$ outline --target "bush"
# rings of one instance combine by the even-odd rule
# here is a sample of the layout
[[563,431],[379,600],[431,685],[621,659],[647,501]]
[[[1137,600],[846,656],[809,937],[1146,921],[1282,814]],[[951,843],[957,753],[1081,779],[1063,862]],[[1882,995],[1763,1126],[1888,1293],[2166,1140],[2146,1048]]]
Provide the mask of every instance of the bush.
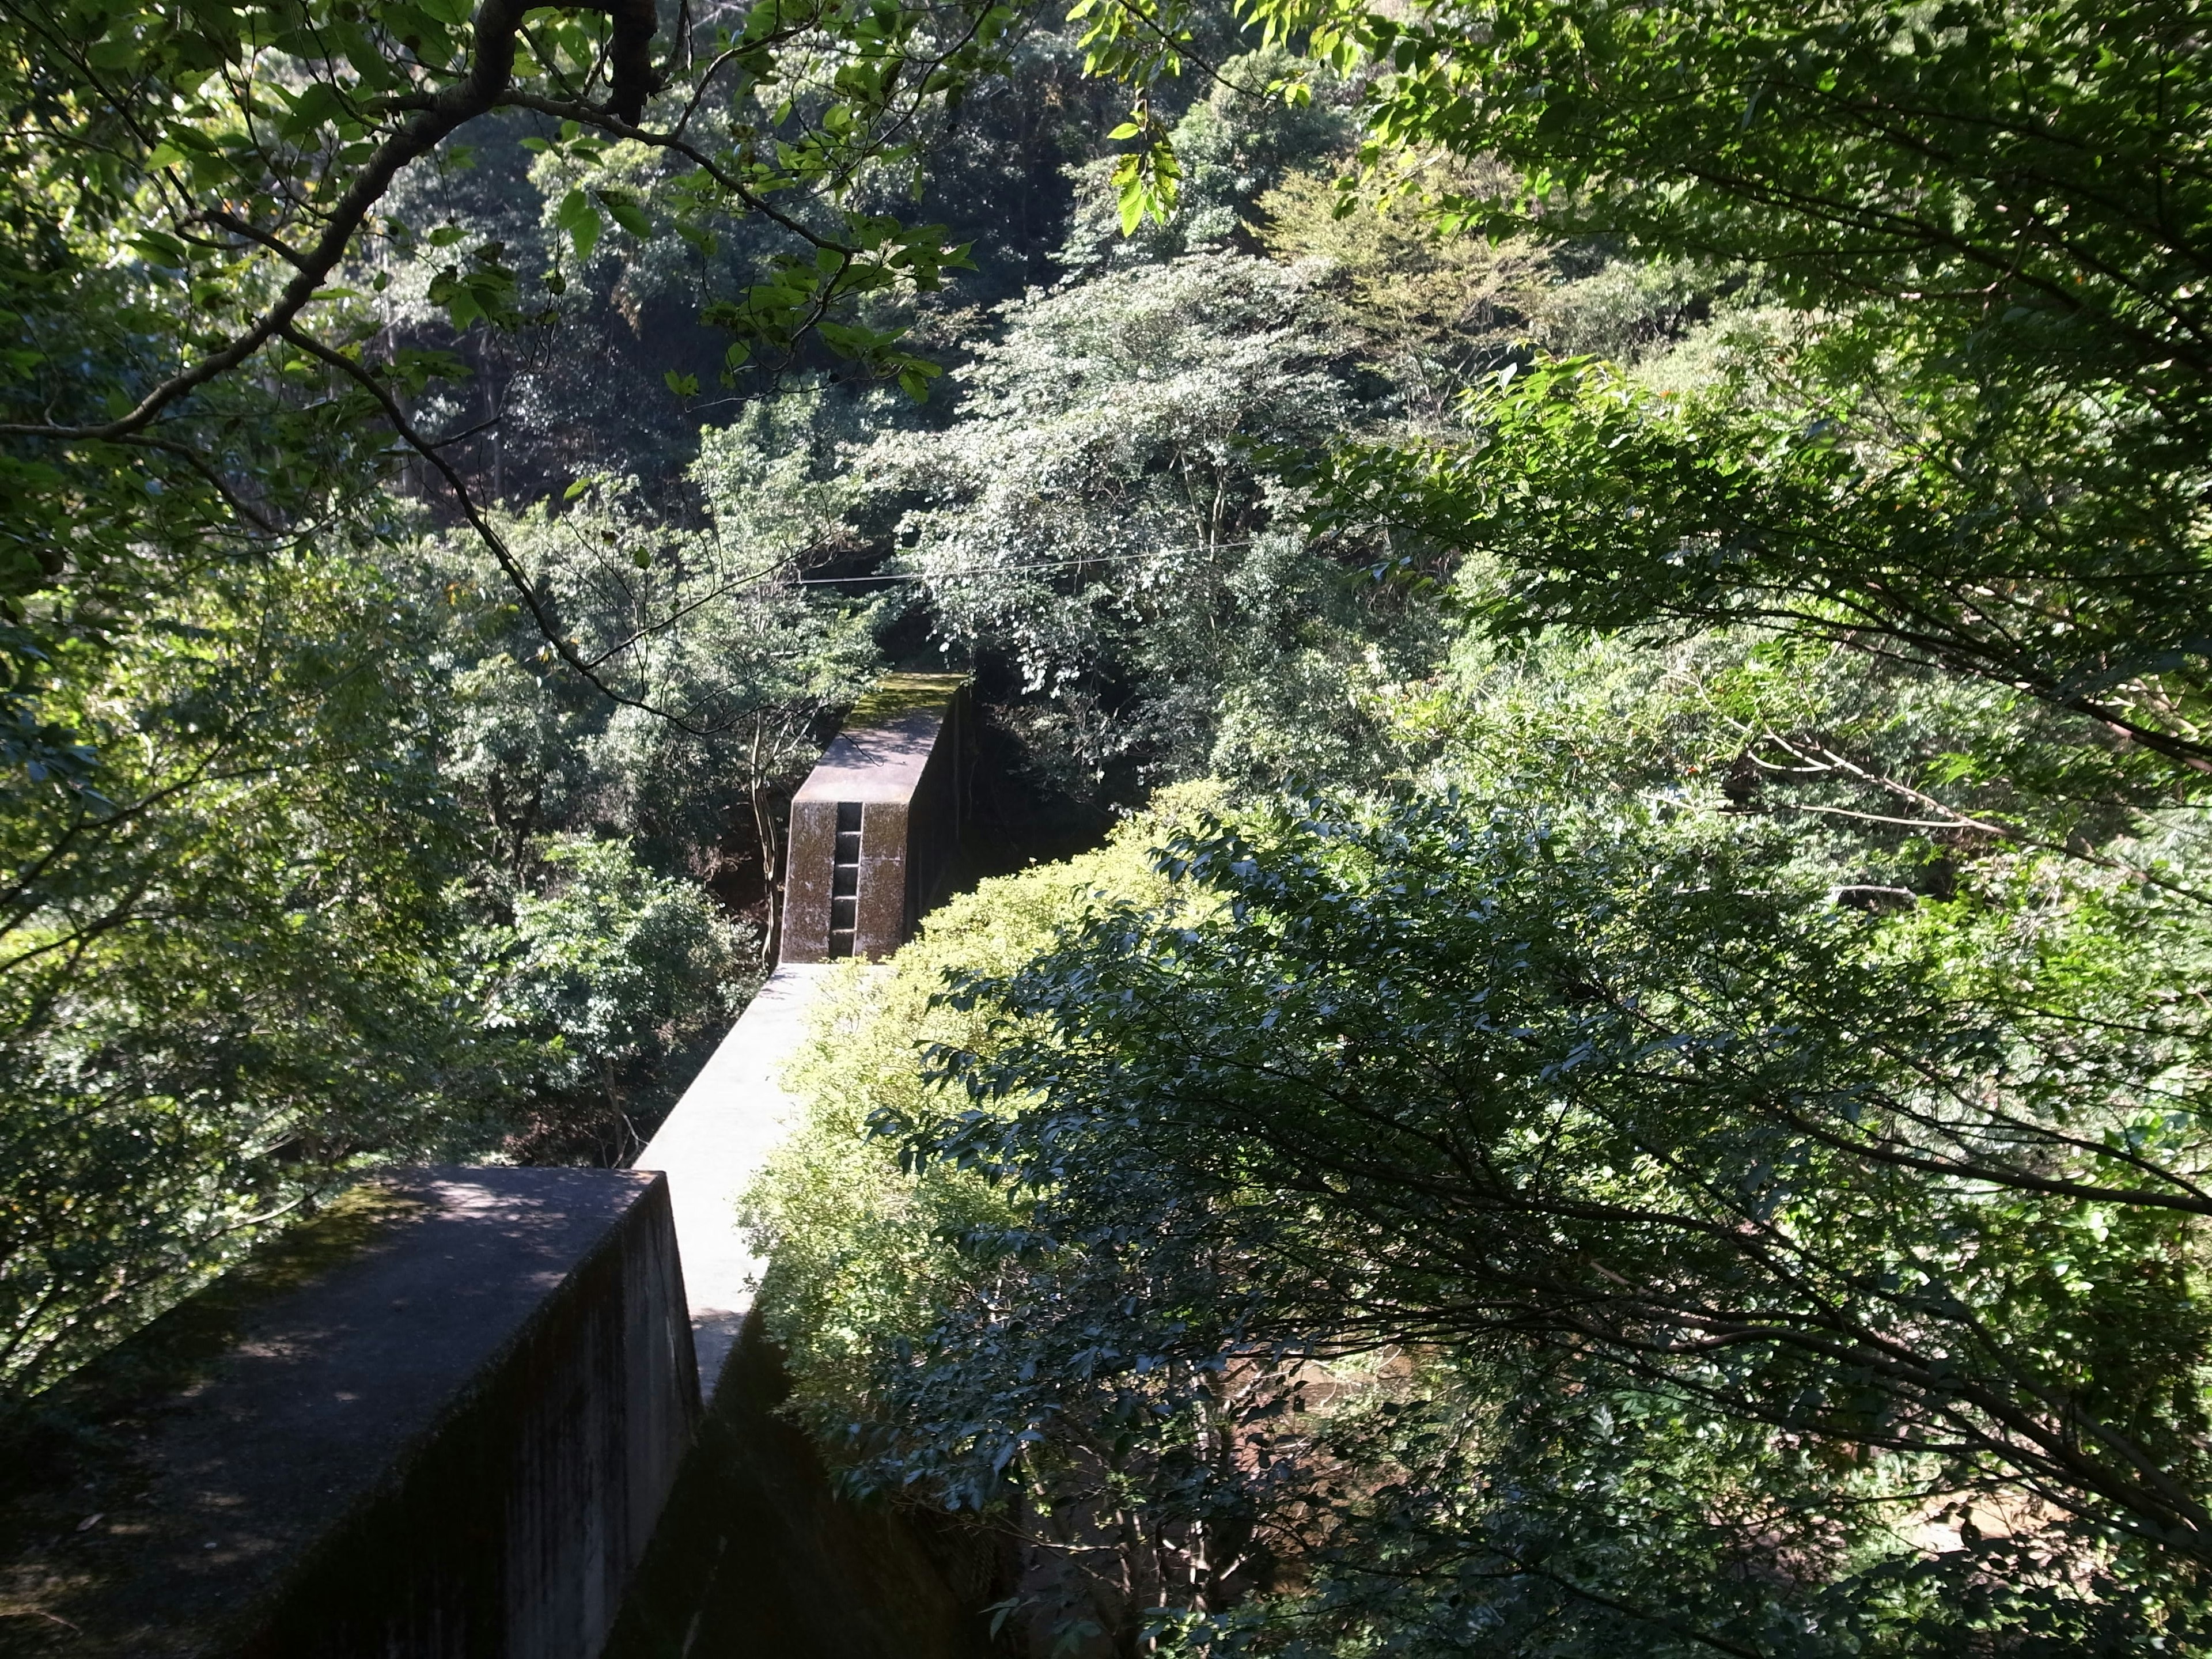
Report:
[[485,957],[480,978],[486,1027],[522,1038],[531,1066],[532,1100],[523,1125],[507,1142],[510,1155],[536,1163],[579,1158],[612,1164],[634,1153],[696,1069],[668,1061],[718,1040],[759,983],[757,927],[723,916],[704,888],[643,868],[627,842],[555,836],[538,849],[558,880],[550,893],[516,896],[513,927],[483,930],[474,940]]
[[924,1105],[923,1059],[932,1046],[989,1047],[993,1014],[988,1008],[959,1011],[935,1001],[951,971],[1010,972],[1030,960],[1103,902],[1166,907],[1170,884],[1152,868],[1151,848],[1220,797],[1218,787],[1200,782],[1159,792],[1146,811],[1127,819],[1101,850],[987,881],[945,904],[887,965],[842,964],[817,1006],[813,1031],[787,1075],[804,1115],[743,1200],[740,1218],[770,1263],[757,1304],[770,1334],[787,1350],[798,1411],[832,1451],[854,1444],[855,1426],[872,1421],[874,1370],[881,1356],[928,1331],[953,1287],[973,1272],[957,1248],[959,1238],[981,1227],[1003,1227],[1016,1218],[1006,1195],[968,1172],[935,1164],[916,1173],[902,1168],[896,1145],[870,1133],[875,1122],[910,1117]]

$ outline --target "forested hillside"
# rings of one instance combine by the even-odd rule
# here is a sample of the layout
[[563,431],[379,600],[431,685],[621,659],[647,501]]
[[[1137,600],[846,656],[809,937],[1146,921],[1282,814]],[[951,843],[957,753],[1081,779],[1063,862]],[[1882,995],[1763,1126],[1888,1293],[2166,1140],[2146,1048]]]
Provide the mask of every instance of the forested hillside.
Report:
[[2212,1649],[2212,298],[2206,17],[2193,0],[1811,5],[950,1],[0,0],[10,210],[0,225],[0,1368],[12,1409],[363,1167],[407,1157],[625,1162],[773,961],[783,807],[844,706],[884,666],[971,668],[997,785],[984,815],[1000,869],[835,1014],[801,1071],[811,1115],[747,1202],[803,1419],[854,1489],[958,1516],[1010,1552],[996,1640],[1035,1655],[2177,1654]]

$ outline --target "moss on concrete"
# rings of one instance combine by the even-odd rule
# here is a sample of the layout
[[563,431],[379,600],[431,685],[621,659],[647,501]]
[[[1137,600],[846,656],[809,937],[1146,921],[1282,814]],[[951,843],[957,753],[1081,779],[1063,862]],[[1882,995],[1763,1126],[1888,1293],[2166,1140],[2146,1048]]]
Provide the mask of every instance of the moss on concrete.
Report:
[[908,713],[940,710],[949,706],[961,687],[968,684],[969,677],[963,673],[901,672],[884,675],[856,701],[843,726],[848,730],[882,725]]
[[0,1654],[94,1659],[362,1659],[390,1653],[511,1652],[560,1659],[594,1654],[689,1443],[696,1413],[696,1379],[663,1180],[623,1170],[405,1170],[363,1183],[37,1402],[36,1419],[20,1425],[37,1455],[19,1462],[0,1449],[17,1493],[0,1508]]
[[249,1316],[276,1297],[295,1290],[357,1255],[385,1225],[425,1208],[421,1200],[373,1178],[360,1181],[325,1202],[312,1216],[277,1233],[129,1339],[48,1389],[33,1402],[30,1416],[104,1417],[156,1391],[167,1393],[191,1385],[211,1363],[234,1346]]

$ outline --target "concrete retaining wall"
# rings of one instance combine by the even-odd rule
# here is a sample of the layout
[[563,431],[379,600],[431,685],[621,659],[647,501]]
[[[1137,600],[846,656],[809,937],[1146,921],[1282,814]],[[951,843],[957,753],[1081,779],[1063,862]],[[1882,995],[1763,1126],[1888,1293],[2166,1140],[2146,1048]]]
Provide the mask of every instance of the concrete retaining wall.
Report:
[[172,1659],[591,1659],[599,1653],[694,1435],[700,1401],[665,1180],[628,1170],[457,1169],[396,1173],[152,1327],[52,1401],[46,1475],[0,1517],[17,1544],[0,1637],[8,1651]]

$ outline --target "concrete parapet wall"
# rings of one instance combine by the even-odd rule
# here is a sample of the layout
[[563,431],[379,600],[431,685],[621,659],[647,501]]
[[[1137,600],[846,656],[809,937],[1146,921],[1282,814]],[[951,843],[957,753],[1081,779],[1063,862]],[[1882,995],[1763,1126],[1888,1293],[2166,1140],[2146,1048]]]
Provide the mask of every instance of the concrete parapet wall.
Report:
[[665,1172],[682,1255],[702,1397],[710,1403],[752,1302],[754,1284],[765,1265],[737,1228],[738,1202],[784,1137],[799,1105],[782,1087],[781,1071],[803,1042],[814,1003],[830,969],[827,964],[779,965],[637,1158],[637,1170]]
[[700,1412],[690,1333],[665,1179],[633,1171],[449,1168],[393,1173],[174,1312],[59,1391],[32,1478],[0,1514],[12,1548],[0,1651],[153,1659],[591,1659],[599,1652],[691,1441]]

